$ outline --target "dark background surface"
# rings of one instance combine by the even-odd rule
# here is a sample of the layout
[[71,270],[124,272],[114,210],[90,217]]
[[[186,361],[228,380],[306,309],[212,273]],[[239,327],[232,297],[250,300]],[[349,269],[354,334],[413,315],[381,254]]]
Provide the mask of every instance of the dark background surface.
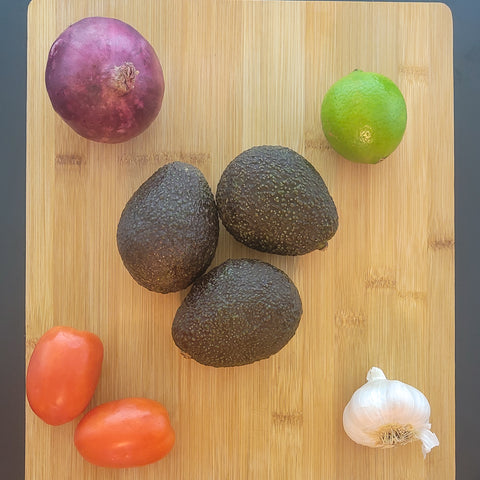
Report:
[[[0,0],[0,233],[0,480],[22,480],[24,476],[24,417],[25,395],[24,391],[25,247],[25,179],[27,10],[28,0]],[[476,245],[479,240],[480,170],[479,128],[480,96],[480,0],[449,0],[445,2],[452,11],[454,31],[455,173],[456,282],[456,456],[458,480],[480,480],[480,377],[480,299],[478,273],[480,269],[480,254]]]

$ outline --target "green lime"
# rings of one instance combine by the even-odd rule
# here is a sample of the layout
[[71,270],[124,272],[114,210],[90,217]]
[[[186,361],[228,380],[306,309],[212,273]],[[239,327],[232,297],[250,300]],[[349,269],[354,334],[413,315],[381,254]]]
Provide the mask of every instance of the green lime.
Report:
[[355,70],[333,84],[324,97],[321,109],[321,120],[324,133],[332,148],[345,158],[353,162],[373,164],[378,162],[392,153],[397,147],[401,141],[406,127],[407,116],[405,100],[400,90],[392,80],[380,74]]

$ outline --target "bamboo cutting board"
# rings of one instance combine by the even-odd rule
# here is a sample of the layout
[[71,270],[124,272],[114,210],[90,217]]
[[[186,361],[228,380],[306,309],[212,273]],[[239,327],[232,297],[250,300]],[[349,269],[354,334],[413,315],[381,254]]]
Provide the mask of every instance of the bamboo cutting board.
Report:
[[[90,407],[121,397],[144,396],[158,400],[168,408],[178,441],[170,455],[156,464],[131,470],[107,470],[87,464],[74,449],[73,432],[77,421],[56,428],[45,425],[26,407],[26,480],[88,479],[253,480],[454,479],[454,198],[452,20],[449,10],[442,4],[188,0],[84,0],[80,1],[34,0],[29,8],[27,162],[26,350],[27,361],[38,337],[51,326],[62,324],[93,331],[102,338],[106,352],[101,379]],[[340,228],[326,250],[295,258],[263,254],[239,245],[222,228],[214,266],[231,257],[263,258],[284,270],[298,286],[305,310],[296,336],[281,352],[267,360],[234,369],[211,369],[181,357],[170,336],[172,318],[186,292],[164,295],[151,293],[136,284],[124,268],[116,248],[116,227],[123,206],[135,189],[161,165],[177,159],[199,166],[214,190],[223,169],[240,151],[258,144],[283,144],[305,155],[321,173],[339,210]],[[91,15],[113,16],[132,24],[153,44],[165,71],[166,91],[160,116],[144,134],[122,145],[99,145],[79,137],[53,112],[44,87],[44,70],[50,44],[70,23]],[[320,128],[320,104],[329,85],[355,68],[380,72],[392,78],[404,93],[409,114],[406,135],[396,152],[378,166],[358,165],[344,160],[329,148]],[[386,451],[355,445],[343,432],[341,412],[352,394],[363,382],[370,366],[382,367],[387,376],[412,384],[425,393],[432,406],[431,424],[441,443],[423,460],[419,442]]]

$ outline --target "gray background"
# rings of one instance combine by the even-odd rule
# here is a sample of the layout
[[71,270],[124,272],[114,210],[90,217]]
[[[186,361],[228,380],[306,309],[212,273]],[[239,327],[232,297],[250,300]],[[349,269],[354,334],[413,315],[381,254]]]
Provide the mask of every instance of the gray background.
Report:
[[[26,59],[27,5],[29,0],[0,0],[0,244],[0,480],[20,480],[24,478],[24,409],[25,403],[24,380],[24,346],[25,192]],[[445,2],[452,10],[454,30],[455,138],[456,277],[456,444],[457,478],[461,480],[480,480],[480,415],[477,410],[480,403],[480,383],[478,370],[480,366],[480,296],[478,284],[480,257],[477,247],[479,236],[479,192],[478,181],[480,177],[479,133],[480,91],[480,0],[449,0]]]

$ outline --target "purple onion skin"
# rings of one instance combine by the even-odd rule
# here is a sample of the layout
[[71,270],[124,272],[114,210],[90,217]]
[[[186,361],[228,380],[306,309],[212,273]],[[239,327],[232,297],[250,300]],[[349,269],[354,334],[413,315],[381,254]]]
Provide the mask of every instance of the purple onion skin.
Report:
[[165,87],[162,67],[153,48],[138,31],[129,25],[117,19],[101,17],[87,17],[68,27],[56,40],[51,47],[48,58],[45,75],[46,88],[54,109],[68,125],[80,135],[90,140],[105,143],[118,143],[127,141],[143,132],[156,118],[161,108]]

